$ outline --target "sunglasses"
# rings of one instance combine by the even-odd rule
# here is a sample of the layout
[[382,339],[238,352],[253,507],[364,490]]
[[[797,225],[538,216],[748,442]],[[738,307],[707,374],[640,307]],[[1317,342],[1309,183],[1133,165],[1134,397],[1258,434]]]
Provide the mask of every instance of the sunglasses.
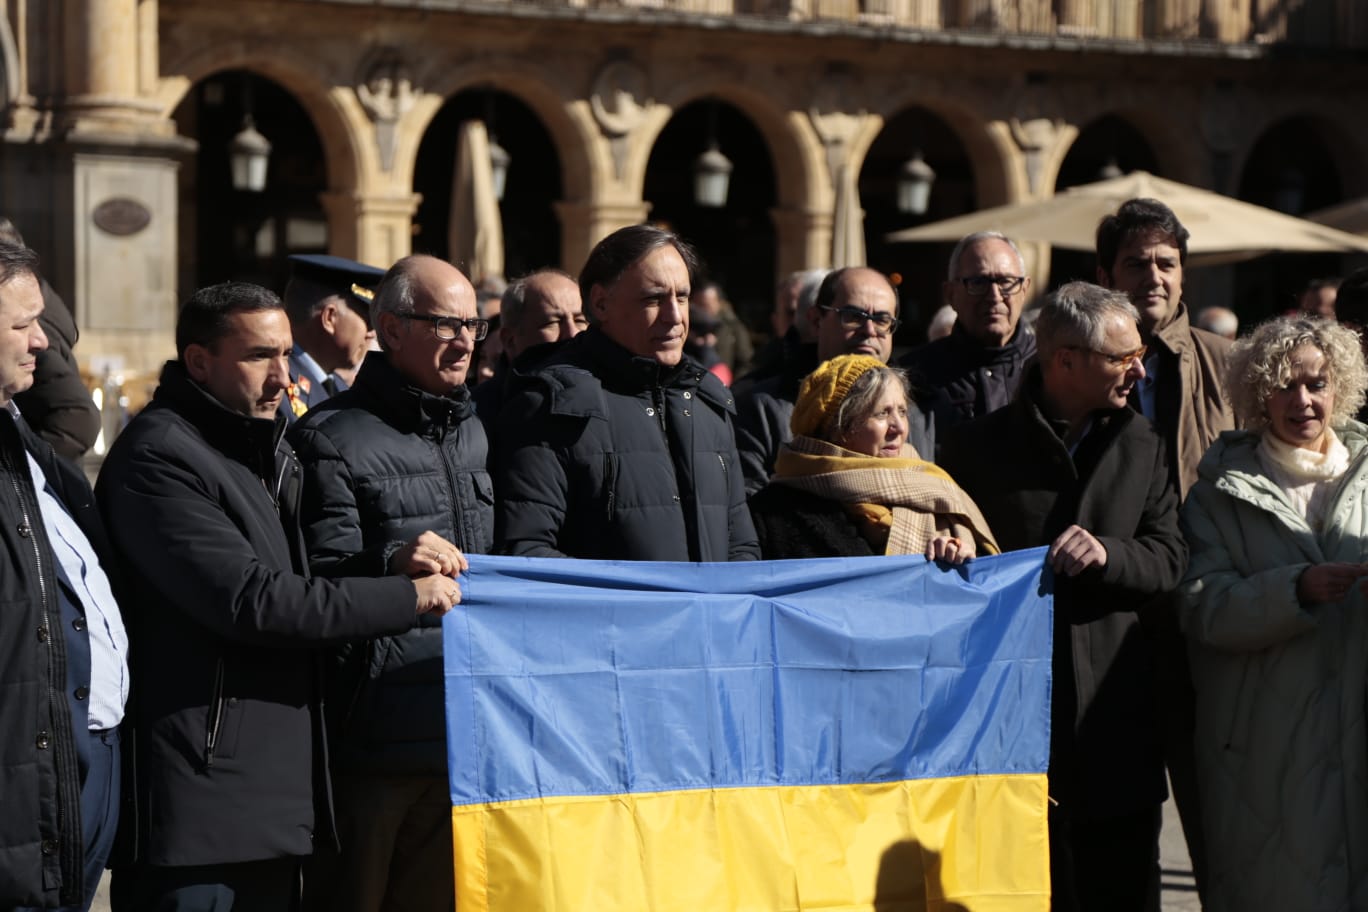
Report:
[[888,335],[896,331],[901,322],[889,312],[870,312],[851,306],[838,307],[827,305],[820,306],[823,311],[836,313],[843,327],[850,329],[859,329],[867,322],[873,323],[876,329],[880,335]]

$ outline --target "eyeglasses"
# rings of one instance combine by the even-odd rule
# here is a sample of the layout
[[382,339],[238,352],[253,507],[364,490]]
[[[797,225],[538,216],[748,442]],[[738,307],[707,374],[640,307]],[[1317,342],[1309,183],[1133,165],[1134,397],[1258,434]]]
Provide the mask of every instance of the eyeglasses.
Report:
[[881,335],[889,335],[896,331],[901,322],[890,313],[866,311],[856,307],[848,306],[837,307],[828,305],[821,305],[822,310],[836,313],[843,327],[850,329],[861,329],[866,322],[873,323],[877,333]]
[[455,340],[463,328],[471,331],[474,341],[480,341],[486,338],[490,325],[488,320],[477,318],[465,319],[453,316],[428,315],[410,312],[398,313],[401,318],[423,321],[432,325],[435,336],[442,341]]
[[1022,276],[1004,276],[978,275],[958,279],[969,295],[976,297],[983,297],[988,295],[995,285],[1004,298],[1014,294],[1022,288],[1026,279]]
[[1114,367],[1128,367],[1137,360],[1142,362],[1147,352],[1147,346],[1143,345],[1130,352],[1115,354],[1079,346],[1065,346],[1073,350],[1089,352],[1100,356]]

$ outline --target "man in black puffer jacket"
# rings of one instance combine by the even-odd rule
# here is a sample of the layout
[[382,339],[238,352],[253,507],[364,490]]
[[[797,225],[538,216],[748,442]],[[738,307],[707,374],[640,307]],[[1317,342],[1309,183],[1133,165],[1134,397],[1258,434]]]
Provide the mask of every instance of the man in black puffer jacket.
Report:
[[319,684],[322,646],[408,630],[429,612],[444,613],[460,595],[456,580],[436,571],[424,577],[332,580],[309,576],[298,520],[299,464],[283,437],[285,420],[276,413],[289,379],[290,328],[280,300],[267,289],[244,283],[225,283],[198,291],[182,308],[177,325],[178,360],[166,363],[154,399],[117,439],[104,464],[97,488],[98,501],[129,584],[126,606],[132,664],[130,781],[135,801],[120,825],[131,839],[135,863],[115,868],[112,908],[178,910],[229,909],[281,912],[297,909],[301,860],[333,840]]
[[[382,281],[372,303],[372,321],[384,351],[368,355],[353,387],[307,413],[289,433],[305,469],[303,515],[311,569],[322,577],[379,576],[430,558],[464,567],[462,552],[488,553],[493,538],[493,489],[486,467],[488,443],[464,385],[474,345],[488,330],[488,322],[477,318],[474,289],[454,266],[432,257],[415,256],[396,262]],[[441,629],[436,622],[350,650],[335,667],[330,687],[341,858],[317,864],[306,880],[311,907],[332,910],[437,910],[450,908],[453,896],[450,803],[446,774]]]
[[746,503],[732,425],[735,405],[720,381],[682,351],[688,328],[688,299],[698,263],[691,249],[673,234],[646,226],[631,226],[599,242],[579,277],[583,299],[590,305],[594,326],[570,340],[544,368],[521,378],[499,417],[499,539],[502,550],[520,555],[698,562],[759,559],[759,547]]

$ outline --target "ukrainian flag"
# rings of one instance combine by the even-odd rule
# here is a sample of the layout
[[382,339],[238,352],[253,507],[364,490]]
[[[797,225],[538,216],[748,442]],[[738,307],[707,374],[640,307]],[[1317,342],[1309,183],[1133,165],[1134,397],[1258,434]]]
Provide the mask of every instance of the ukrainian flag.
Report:
[[748,910],[1048,910],[1047,772],[1052,600],[1041,578],[1044,548],[973,560],[963,569],[946,569],[919,556],[724,564],[676,564],[471,557],[463,604],[444,621],[448,729],[457,893],[460,911],[681,912]]

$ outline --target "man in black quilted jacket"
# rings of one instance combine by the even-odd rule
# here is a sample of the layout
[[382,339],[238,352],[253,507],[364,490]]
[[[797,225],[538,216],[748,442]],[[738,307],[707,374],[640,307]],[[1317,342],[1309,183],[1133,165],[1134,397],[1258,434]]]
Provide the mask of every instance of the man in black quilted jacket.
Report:
[[[413,256],[395,263],[378,286],[370,315],[383,351],[369,354],[352,387],[307,413],[289,433],[305,469],[302,515],[311,570],[326,577],[380,576],[426,560],[465,567],[463,552],[487,553],[493,538],[493,492],[486,466],[488,445],[482,424],[475,418],[465,383],[476,343],[488,332],[488,321],[478,318],[474,288],[454,266],[433,257]],[[448,910],[453,902],[450,802],[447,786],[440,624],[435,623],[345,649],[333,666],[329,692],[341,858],[320,857],[305,878],[311,908],[356,912]]]

